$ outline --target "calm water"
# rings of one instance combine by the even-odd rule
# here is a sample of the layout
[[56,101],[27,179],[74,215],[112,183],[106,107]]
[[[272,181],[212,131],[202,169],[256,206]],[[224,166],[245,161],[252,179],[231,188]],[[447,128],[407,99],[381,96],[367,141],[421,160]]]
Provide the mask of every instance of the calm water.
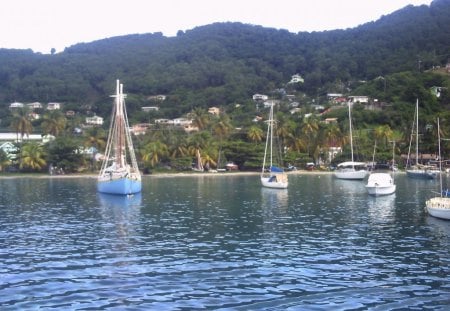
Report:
[[258,176],[145,177],[142,194],[128,199],[96,194],[95,179],[0,179],[0,310],[218,310],[393,310],[408,309],[445,310],[450,304],[450,222],[429,217],[424,210],[424,202],[437,187],[437,182],[407,179],[403,174],[397,178],[397,194],[388,197],[374,198],[367,195],[362,182],[336,180],[326,175],[291,175],[289,190],[261,189]]

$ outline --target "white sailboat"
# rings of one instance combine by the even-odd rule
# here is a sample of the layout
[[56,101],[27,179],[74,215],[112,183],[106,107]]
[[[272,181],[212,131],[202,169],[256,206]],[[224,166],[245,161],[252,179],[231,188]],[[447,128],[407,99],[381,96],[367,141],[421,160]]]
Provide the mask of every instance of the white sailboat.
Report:
[[[288,186],[288,179],[287,175],[282,168],[273,164],[273,145],[274,127],[274,123],[275,123],[273,110],[274,104],[271,104],[270,108],[266,140],[264,157],[261,176],[260,175],[262,186],[270,188],[286,189]],[[266,164],[268,164],[267,170],[266,168]]]
[[196,151],[196,159],[195,164],[193,168],[193,170],[199,172],[203,172],[204,170],[203,163],[202,165],[202,160],[201,156],[200,151],[198,148]]
[[343,162],[338,164],[337,168],[334,173],[334,176],[339,179],[357,180],[361,180],[365,178],[368,173],[366,168],[366,164],[363,162],[354,162],[353,143],[352,127],[351,114],[351,104],[349,101],[348,105],[349,125],[349,133],[351,152],[351,161]]
[[[97,188],[99,192],[113,194],[126,195],[140,192],[142,187],[141,180],[141,175],[138,168],[133,146],[126,112],[125,101],[126,96],[123,92],[123,86],[117,79],[116,86],[116,94],[112,96],[114,99],[114,103],[108,139],[106,147],[105,155],[100,172],[98,177]],[[127,162],[130,161],[131,165]]]
[[[408,177],[414,178],[427,179],[432,179],[436,178],[440,172],[433,166],[420,164],[418,157],[419,152],[419,148],[418,120],[419,120],[418,115],[418,98],[416,101],[415,116],[411,133],[410,146],[409,145],[407,164],[406,172]],[[410,155],[412,140],[413,135],[415,135],[415,163],[413,166],[411,163]],[[414,132],[414,125],[417,128]]]
[[[432,216],[443,219],[450,220],[450,199],[448,190],[444,192],[442,185],[442,174],[440,174],[440,189],[439,196],[434,197],[426,201],[426,209],[428,213]],[[442,170],[441,150],[440,143],[441,139],[440,137],[440,133],[439,118],[438,120],[438,124],[439,158],[439,169]],[[445,192],[445,197],[444,195]]]
[[368,192],[368,194],[376,196],[387,195],[393,194],[396,190],[396,186],[394,180],[395,169],[394,171],[395,163],[394,161],[395,157],[395,142],[393,142],[393,152],[392,157],[393,155],[392,166],[392,175],[389,173],[380,172],[378,173],[371,173],[369,176],[368,181],[365,187]]

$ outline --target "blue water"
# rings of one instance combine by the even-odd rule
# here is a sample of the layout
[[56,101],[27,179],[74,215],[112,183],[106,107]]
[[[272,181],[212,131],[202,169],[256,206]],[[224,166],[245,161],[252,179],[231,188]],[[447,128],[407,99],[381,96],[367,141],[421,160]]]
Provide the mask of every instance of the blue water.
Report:
[[386,197],[368,197],[363,182],[336,180],[330,175],[290,175],[289,190],[261,189],[258,176],[214,176],[203,177],[144,177],[142,194],[127,198],[97,194],[95,179],[46,179],[0,179],[0,310],[309,310],[447,310],[450,302],[450,222],[432,218],[424,211],[424,202],[438,187],[437,181],[410,180],[403,175],[397,176],[397,194]]

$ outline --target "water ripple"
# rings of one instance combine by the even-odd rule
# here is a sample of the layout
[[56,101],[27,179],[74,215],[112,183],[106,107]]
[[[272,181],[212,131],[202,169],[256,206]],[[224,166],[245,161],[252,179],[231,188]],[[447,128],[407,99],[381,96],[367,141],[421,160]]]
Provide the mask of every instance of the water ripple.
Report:
[[[293,310],[366,310],[424,309],[443,310],[450,304],[450,223],[428,218],[419,203],[425,201],[416,195],[409,200],[407,189],[416,187],[406,179],[398,181],[398,191],[395,196],[377,199],[366,196],[362,183],[349,184],[337,182],[329,176],[298,176],[291,178],[289,190],[260,189],[257,177],[193,177],[144,179],[144,191],[142,195],[124,198],[96,194],[94,180],[0,180],[1,189],[9,189],[0,193],[0,274],[0,309],[6,310],[49,309],[78,310]],[[16,195],[18,187],[25,190],[21,196]]]

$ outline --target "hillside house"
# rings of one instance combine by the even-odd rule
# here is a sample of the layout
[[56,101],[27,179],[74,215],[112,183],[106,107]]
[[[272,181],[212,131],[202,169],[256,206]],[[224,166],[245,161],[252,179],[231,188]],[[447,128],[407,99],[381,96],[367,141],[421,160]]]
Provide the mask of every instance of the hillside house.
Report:
[[9,160],[12,160],[16,158],[16,155],[18,151],[18,148],[11,142],[3,142],[5,143],[0,143],[0,151],[1,149],[5,153]]
[[151,124],[147,123],[140,123],[132,126],[131,131],[134,135],[144,135],[151,126]]
[[365,104],[369,103],[369,97],[367,96],[348,96],[348,102],[352,103],[356,103]]
[[60,103],[52,102],[50,103],[48,103],[47,106],[47,110],[57,110],[61,109],[61,105]]
[[160,119],[155,119],[155,124],[168,125],[173,125],[173,124],[172,120],[162,118]]
[[218,116],[220,113],[220,109],[216,107],[211,107],[208,109],[208,113],[212,114],[213,115]]
[[141,109],[143,112],[158,111],[159,111],[159,107],[155,106],[144,106],[146,107],[142,107]]
[[172,120],[174,126],[183,126],[190,125],[194,122],[193,121],[192,119],[182,118],[176,118]]
[[24,106],[24,104],[22,103],[16,102],[14,102],[10,104],[9,107],[10,109],[14,109],[23,108]]
[[162,101],[166,100],[166,95],[154,95],[152,96],[148,96],[147,99],[151,101]]
[[264,101],[268,100],[268,96],[267,95],[259,94],[254,94],[252,98],[253,98],[254,101]]
[[33,110],[36,109],[42,109],[43,107],[41,103],[39,102],[35,102],[27,104],[27,107]]
[[304,80],[302,76],[298,74],[294,74],[293,76],[292,74],[291,80],[289,82],[290,84],[297,83],[304,83]]
[[90,117],[86,117],[85,121],[87,125],[103,125],[103,118],[95,115],[95,116]]

